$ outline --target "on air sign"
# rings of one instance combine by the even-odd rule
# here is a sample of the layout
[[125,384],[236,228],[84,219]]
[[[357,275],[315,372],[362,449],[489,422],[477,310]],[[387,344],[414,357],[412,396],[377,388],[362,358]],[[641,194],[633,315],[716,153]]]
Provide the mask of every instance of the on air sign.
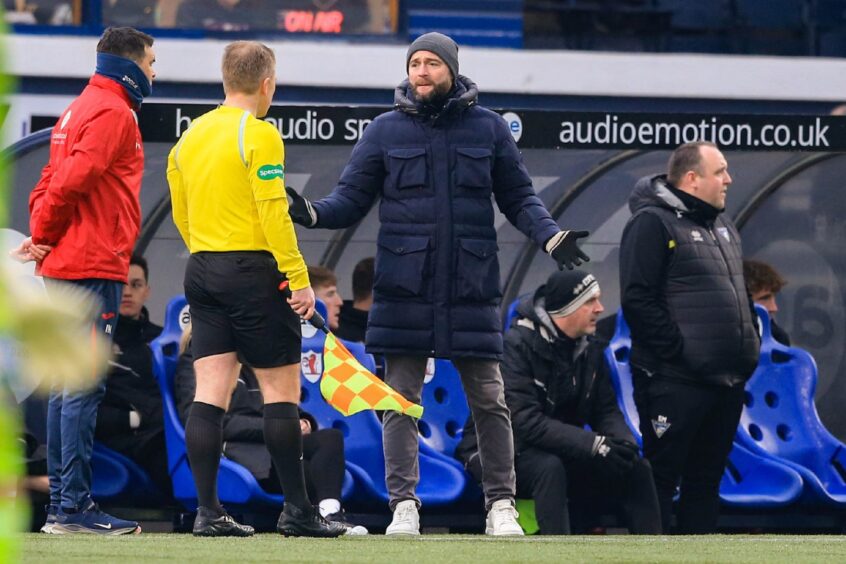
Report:
[[294,33],[313,33],[336,34],[342,33],[342,28],[344,20],[344,14],[341,10],[323,11],[299,10],[291,10],[284,13],[284,28],[287,32]]

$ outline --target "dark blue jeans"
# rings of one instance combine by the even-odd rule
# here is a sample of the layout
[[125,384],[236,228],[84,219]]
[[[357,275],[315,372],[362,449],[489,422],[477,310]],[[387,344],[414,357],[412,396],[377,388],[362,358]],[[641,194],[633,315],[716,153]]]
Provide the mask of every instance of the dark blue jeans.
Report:
[[[71,509],[79,509],[90,495],[91,487],[91,459],[98,406],[105,392],[105,374],[103,374],[95,388],[81,392],[55,388],[50,393],[47,417],[48,472],[50,488],[50,504]],[[65,284],[90,292],[100,302],[92,331],[98,331],[111,341],[115,331],[124,284],[115,281],[96,279],[70,280],[44,279],[45,285],[51,298],[60,299]]]

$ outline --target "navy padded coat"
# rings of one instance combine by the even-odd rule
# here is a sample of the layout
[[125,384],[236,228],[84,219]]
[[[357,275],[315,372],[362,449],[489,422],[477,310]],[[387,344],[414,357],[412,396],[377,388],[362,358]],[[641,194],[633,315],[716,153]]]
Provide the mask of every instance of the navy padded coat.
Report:
[[503,350],[499,306],[501,295],[493,201],[513,225],[541,246],[560,229],[533,190],[532,183],[506,122],[497,114],[476,104],[478,92],[474,83],[460,75],[444,107],[434,111],[415,103],[407,79],[395,92],[395,110],[379,116],[366,128],[332,193],[314,204],[318,217],[317,228],[342,229],[362,220],[376,200],[381,196],[374,285],[374,303],[369,316],[366,342],[368,353],[418,355],[440,358],[465,357],[500,358]]

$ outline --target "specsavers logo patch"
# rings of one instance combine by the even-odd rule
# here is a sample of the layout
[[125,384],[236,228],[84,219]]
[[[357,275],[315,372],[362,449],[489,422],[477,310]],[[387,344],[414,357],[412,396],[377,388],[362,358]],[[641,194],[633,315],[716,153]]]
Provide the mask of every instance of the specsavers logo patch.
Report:
[[264,165],[258,169],[257,174],[258,178],[262,180],[271,180],[275,178],[284,179],[284,166],[281,164],[267,164],[269,165]]

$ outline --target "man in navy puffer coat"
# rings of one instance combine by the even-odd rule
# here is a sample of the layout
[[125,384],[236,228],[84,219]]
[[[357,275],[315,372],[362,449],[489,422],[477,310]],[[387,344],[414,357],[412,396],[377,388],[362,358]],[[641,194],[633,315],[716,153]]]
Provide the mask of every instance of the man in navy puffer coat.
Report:
[[[408,78],[395,91],[395,111],[376,117],[355,147],[334,192],[313,204],[290,190],[292,220],[308,227],[345,228],[364,218],[376,199],[381,196],[373,300],[365,339],[368,352],[386,355],[386,382],[411,401],[420,402],[427,357],[450,358],[458,369],[479,431],[489,534],[521,534],[512,504],[514,494],[513,443],[498,361],[503,351],[499,305],[501,294],[493,200],[511,223],[551,254],[561,268],[580,264],[587,259],[575,242],[587,232],[561,231],[533,190],[532,183],[506,122],[498,114],[477,105],[477,85],[458,73],[458,48],[451,38],[434,32],[418,37],[407,52]],[[383,423],[387,484],[394,518],[386,534],[419,534],[417,484],[419,480],[416,422],[410,417],[387,411]]]

